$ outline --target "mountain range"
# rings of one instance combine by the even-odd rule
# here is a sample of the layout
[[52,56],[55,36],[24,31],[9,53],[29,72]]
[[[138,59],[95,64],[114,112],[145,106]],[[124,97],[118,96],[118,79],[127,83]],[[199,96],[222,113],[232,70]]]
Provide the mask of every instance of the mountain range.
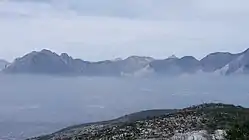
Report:
[[73,75],[96,76],[141,76],[154,74],[163,75],[180,75],[185,74],[208,73],[212,73],[224,75],[239,74],[249,74],[249,49],[245,50],[246,51],[240,53],[234,54],[227,52],[217,52],[209,54],[205,57],[203,59],[199,60],[192,56],[185,56],[181,58],[178,58],[174,56],[164,59],[159,60],[151,57],[131,56],[125,59],[108,60],[95,62],[86,61],[79,59],[75,59],[66,53],[58,54],[49,50],[44,49],[40,51],[34,51],[14,60],[11,64],[6,61],[0,61],[0,68],[3,68],[2,72],[10,74],[37,74],[60,75]]

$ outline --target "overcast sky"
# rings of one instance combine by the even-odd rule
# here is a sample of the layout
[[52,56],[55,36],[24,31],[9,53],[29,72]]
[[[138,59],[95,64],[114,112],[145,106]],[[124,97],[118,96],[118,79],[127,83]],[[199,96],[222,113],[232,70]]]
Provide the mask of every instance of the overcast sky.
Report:
[[1,0],[0,5],[0,57],[10,61],[14,58],[23,55],[28,52],[45,48],[50,49],[59,53],[66,52],[75,57],[94,61],[104,59],[113,59],[117,57],[126,57],[130,55],[142,55],[151,56],[157,58],[165,58],[173,54],[180,57],[186,55],[193,55],[200,58],[211,52],[218,51],[222,51],[239,52],[249,48],[249,0]]

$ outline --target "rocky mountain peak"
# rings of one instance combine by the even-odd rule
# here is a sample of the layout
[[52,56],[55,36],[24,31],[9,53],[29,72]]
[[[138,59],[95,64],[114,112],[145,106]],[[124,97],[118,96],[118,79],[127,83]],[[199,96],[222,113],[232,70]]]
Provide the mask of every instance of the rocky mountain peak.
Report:
[[177,59],[179,58],[175,56],[177,55],[172,55],[167,58],[169,59]]
[[249,48],[247,49],[246,50],[241,53],[243,54],[249,54]]
[[127,58],[124,60],[138,61],[146,61],[150,62],[154,60],[155,59],[151,57],[139,56],[131,56]]
[[66,53],[62,53],[60,56],[63,61],[68,64],[69,63],[71,62],[69,61],[73,61],[73,58]]
[[47,55],[51,55],[56,54],[50,50],[46,49],[44,49],[39,52],[38,53],[46,54]]
[[24,56],[17,59],[6,68],[3,71],[7,73],[17,73],[36,74],[57,74],[66,73],[70,72],[70,68],[65,64],[58,54],[55,53],[49,50],[44,49],[40,51],[34,51],[25,55]]
[[66,53],[61,53],[61,55],[59,55],[63,58],[70,58],[70,56]]
[[200,62],[202,66],[202,70],[205,72],[213,72],[224,67],[225,66],[237,57],[238,56],[227,52],[215,52],[217,53],[212,53],[208,55],[202,59],[201,58]]
[[198,61],[195,57],[191,56],[185,56],[180,59],[182,60],[187,60],[194,61]]

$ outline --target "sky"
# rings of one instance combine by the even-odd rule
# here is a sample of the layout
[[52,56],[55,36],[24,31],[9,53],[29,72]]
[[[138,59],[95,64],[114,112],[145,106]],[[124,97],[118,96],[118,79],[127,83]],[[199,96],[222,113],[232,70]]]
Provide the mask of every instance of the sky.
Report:
[[106,59],[124,58],[132,55],[149,56],[161,59],[173,55],[179,56],[192,55],[199,59],[211,52],[222,51],[236,53],[244,50],[249,47],[249,0],[148,0],[0,0],[0,57],[11,61],[15,58],[23,55],[34,50],[49,49],[58,53],[65,52],[76,58],[80,58],[91,61],[96,61]]

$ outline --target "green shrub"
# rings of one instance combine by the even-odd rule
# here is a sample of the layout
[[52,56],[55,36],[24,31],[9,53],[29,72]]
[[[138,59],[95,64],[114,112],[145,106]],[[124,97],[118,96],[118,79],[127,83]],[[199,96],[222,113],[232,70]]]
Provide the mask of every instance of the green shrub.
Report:
[[249,121],[247,121],[247,122],[239,124],[238,123],[233,126],[232,128],[227,131],[226,139],[229,140],[249,140]]

